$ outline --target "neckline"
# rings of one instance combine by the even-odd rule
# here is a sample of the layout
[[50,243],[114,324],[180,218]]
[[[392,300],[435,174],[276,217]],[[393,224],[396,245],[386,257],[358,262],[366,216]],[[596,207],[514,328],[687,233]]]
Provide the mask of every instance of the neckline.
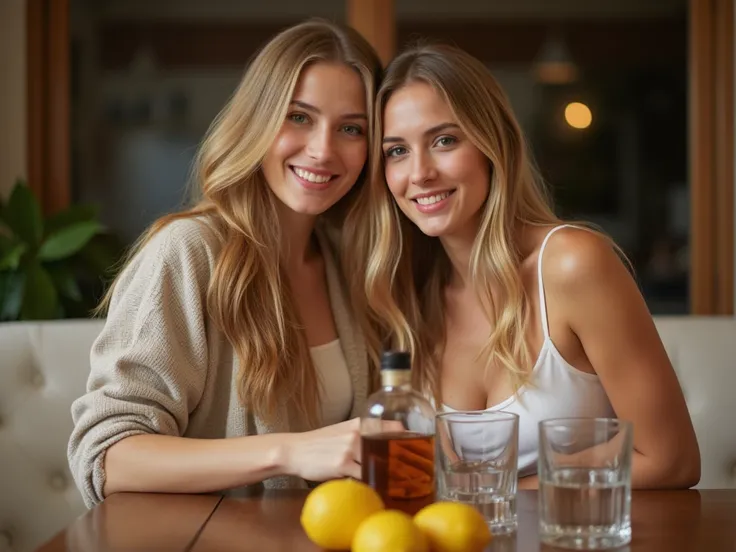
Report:
[[327,343],[320,345],[314,346],[309,348],[310,352],[321,352],[325,350],[333,348],[340,343],[340,338],[335,338],[335,339]]
[[[520,387],[517,392],[495,404],[482,410],[483,411],[491,411],[501,409],[507,406],[513,402],[527,390],[529,386],[526,384]],[[554,349],[554,345],[549,337],[546,337],[541,348],[530,375],[530,379],[536,374],[548,347],[548,342]],[[463,411],[455,409],[443,402],[442,407],[454,412]]]
[[[585,372],[574,367],[562,356],[549,336],[544,339],[544,341],[530,375],[530,379],[534,377],[539,370],[544,358],[548,354],[553,354],[566,370],[588,381],[595,381],[600,382],[600,377],[596,374]],[[530,388],[529,384],[525,384],[520,387],[516,393],[491,406],[484,409],[481,411],[491,411],[503,409],[514,402]],[[453,412],[464,411],[455,409],[447,404],[443,403],[442,408],[447,409]]]

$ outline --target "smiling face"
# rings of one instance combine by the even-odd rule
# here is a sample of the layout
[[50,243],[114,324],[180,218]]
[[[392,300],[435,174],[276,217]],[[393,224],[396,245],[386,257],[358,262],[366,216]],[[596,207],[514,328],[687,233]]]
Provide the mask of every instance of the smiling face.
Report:
[[307,66],[301,73],[291,101],[286,119],[263,161],[261,169],[272,192],[286,207],[297,213],[309,215],[319,215],[337,203],[355,184],[366,162],[367,156],[367,110],[364,84],[357,72],[344,64],[320,62]]
[[431,86],[422,82],[414,82],[397,89],[386,103],[383,116],[383,148],[385,163],[385,174],[389,189],[403,213],[418,226],[423,233],[436,237],[466,235],[473,240],[490,187],[490,163],[483,153],[472,143],[462,130],[449,105]]

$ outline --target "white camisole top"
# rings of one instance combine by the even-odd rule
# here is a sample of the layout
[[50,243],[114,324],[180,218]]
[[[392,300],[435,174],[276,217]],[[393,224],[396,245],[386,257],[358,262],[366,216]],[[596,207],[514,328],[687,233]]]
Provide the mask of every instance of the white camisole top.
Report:
[[310,348],[310,355],[318,377],[321,403],[321,427],[345,421],[351,413],[353,394],[351,378],[339,339],[325,344]]
[[[538,281],[540,309],[544,341],[532,372],[532,385],[523,386],[515,395],[485,410],[510,412],[519,415],[519,477],[536,474],[537,469],[538,447],[538,423],[546,419],[562,417],[615,417],[615,412],[597,375],[581,371],[569,364],[561,355],[550,338],[542,273],[542,263],[543,253],[549,239],[554,232],[569,225],[562,225],[552,229],[543,240],[538,259]],[[455,411],[450,406],[442,405],[445,411]],[[472,440],[475,436],[469,432],[465,438]]]

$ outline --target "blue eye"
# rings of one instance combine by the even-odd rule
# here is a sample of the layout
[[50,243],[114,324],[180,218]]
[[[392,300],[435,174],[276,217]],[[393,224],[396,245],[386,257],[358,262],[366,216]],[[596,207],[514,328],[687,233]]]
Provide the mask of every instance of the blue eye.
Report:
[[358,136],[363,135],[363,130],[360,126],[354,125],[345,125],[342,129],[345,133],[350,135],[353,136]]
[[308,116],[302,113],[292,113],[287,116],[289,120],[297,124],[304,124],[308,122],[309,120]]
[[385,152],[385,156],[388,157],[397,157],[405,154],[407,150],[404,147],[400,146],[396,146],[389,149]]
[[451,136],[442,136],[437,139],[436,144],[442,147],[445,147],[450,146],[456,143],[457,139]]

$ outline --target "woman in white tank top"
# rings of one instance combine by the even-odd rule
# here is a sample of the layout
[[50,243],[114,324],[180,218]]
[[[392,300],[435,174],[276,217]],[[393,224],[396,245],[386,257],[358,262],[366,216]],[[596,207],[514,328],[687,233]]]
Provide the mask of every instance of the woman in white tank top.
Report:
[[380,332],[366,324],[369,343],[378,344],[392,338],[393,345],[412,348],[416,382],[448,410],[507,410],[520,414],[520,487],[536,486],[537,423],[546,418],[574,416],[613,416],[634,422],[634,454],[632,478],[633,487],[687,487],[696,484],[700,475],[699,448],[679,384],[640,292],[610,239],[594,230],[562,224],[548,203],[525,148],[523,135],[504,94],[485,65],[463,52],[449,47],[427,46],[405,52],[391,63],[376,100],[385,182],[378,177],[362,205],[371,227],[358,247],[364,247],[365,269],[369,276],[366,310],[380,324]]

